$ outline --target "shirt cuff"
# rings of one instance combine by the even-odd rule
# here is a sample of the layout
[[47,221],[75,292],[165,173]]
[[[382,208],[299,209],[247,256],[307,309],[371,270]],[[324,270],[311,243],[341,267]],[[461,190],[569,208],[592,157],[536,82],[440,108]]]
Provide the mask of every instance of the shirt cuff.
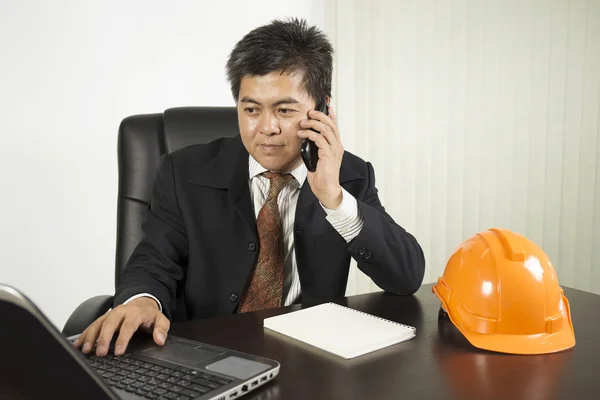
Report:
[[144,297],[148,297],[154,299],[157,303],[159,307],[159,309],[162,313],[162,306],[159,300],[154,296],[148,293],[141,293],[133,296],[126,300],[123,304],[126,304],[131,301],[137,298]]
[[364,224],[364,220],[362,214],[359,212],[357,202],[355,198],[342,187],[342,193],[343,197],[340,206],[334,210],[326,208],[320,203],[326,214],[326,219],[346,241],[348,243],[356,237],[360,232]]

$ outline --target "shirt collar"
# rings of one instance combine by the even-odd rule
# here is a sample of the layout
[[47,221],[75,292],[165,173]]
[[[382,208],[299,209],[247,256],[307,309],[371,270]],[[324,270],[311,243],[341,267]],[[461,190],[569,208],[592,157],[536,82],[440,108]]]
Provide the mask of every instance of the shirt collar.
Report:
[[[289,172],[295,179],[298,183],[298,187],[302,187],[307,176],[307,169],[304,163],[301,163],[299,166]],[[261,165],[249,154],[249,175],[250,181],[255,177],[268,170]]]

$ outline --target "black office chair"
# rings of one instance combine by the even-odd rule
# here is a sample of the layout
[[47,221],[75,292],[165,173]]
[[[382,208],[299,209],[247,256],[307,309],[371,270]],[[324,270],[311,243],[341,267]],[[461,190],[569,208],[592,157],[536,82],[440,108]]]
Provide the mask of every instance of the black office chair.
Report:
[[[150,199],[156,171],[160,157],[164,154],[195,144],[207,143],[219,137],[231,137],[239,134],[236,107],[180,107],[168,109],[163,113],[136,115],[125,118],[120,124],[118,139],[118,181],[117,232],[115,270],[115,287],[119,284],[122,272],[132,252],[142,238],[142,225]],[[101,295],[86,300],[71,314],[63,329],[63,333],[68,336],[80,333],[92,322],[107,311],[112,305],[113,295]]]

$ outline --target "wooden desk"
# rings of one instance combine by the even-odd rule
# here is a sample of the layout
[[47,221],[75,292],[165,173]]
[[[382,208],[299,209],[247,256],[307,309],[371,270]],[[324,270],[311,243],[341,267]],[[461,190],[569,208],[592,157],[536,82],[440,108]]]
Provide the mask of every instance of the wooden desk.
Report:
[[518,356],[492,353],[475,349],[454,328],[447,318],[438,319],[439,303],[428,284],[422,287],[415,296],[401,297],[380,293],[355,296],[340,300],[341,304],[391,320],[417,327],[417,336],[412,340],[351,360],[345,360],[264,329],[263,318],[300,309],[297,305],[276,310],[214,318],[173,325],[170,333],[212,344],[276,359],[281,363],[281,371],[277,379],[252,395],[247,399],[412,399],[421,400],[444,399],[600,399],[600,296],[576,290],[565,288],[565,293],[570,303],[577,344],[573,349],[554,354],[538,356]]

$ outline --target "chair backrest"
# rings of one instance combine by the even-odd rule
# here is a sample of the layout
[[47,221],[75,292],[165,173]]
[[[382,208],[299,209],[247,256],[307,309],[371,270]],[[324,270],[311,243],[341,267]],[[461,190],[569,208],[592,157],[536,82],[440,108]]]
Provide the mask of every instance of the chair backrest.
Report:
[[221,137],[232,137],[239,134],[236,107],[180,107],[168,109],[163,113],[136,115],[125,118],[120,124],[118,139],[118,180],[117,231],[115,270],[115,285],[119,284],[121,273],[133,251],[144,235],[141,228],[145,217],[147,207],[150,202],[152,189],[159,160],[163,154],[172,152],[190,145],[206,143]]

